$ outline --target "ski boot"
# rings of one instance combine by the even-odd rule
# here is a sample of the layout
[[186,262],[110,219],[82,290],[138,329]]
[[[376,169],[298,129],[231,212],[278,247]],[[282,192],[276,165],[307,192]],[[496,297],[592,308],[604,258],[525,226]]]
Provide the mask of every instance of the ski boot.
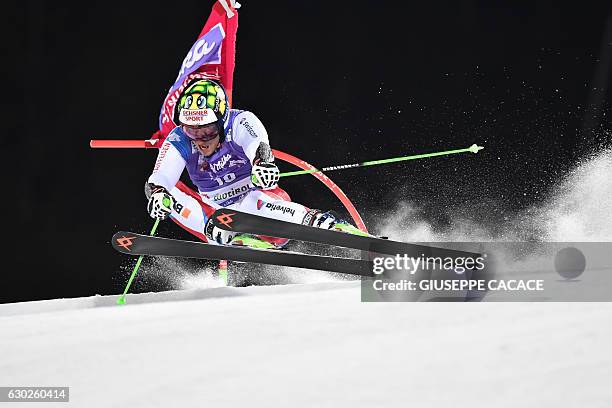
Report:
[[351,234],[355,235],[366,236],[370,236],[370,235],[360,230],[356,227],[347,221],[341,218],[335,211],[331,211],[323,212],[318,211],[314,215],[312,219],[312,223],[309,225],[319,228],[328,229]]
[[213,220],[208,220],[205,229],[205,235],[209,242],[215,242],[220,245],[243,246],[256,249],[278,249],[278,246],[259,237],[251,234],[240,233],[227,231],[214,226]]
[[239,234],[234,236],[229,243],[229,245],[238,246],[245,246],[250,248],[259,249],[278,249],[275,245],[260,238],[256,236],[249,234]]

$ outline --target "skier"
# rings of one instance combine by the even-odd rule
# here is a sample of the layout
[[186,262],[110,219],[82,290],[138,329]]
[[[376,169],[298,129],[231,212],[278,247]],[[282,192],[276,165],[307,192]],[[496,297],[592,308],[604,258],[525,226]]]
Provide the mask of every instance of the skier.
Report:
[[[196,78],[187,85],[177,101],[174,113],[174,122],[178,125],[168,135],[161,147],[152,173],[145,184],[145,193],[148,200],[147,209],[151,217],[158,219],[170,218],[197,236],[204,237],[211,243],[241,245],[259,248],[275,248],[283,246],[288,240],[278,238],[253,236],[226,231],[216,228],[209,220],[209,216],[217,209],[223,207],[279,220],[350,233],[363,234],[360,230],[337,216],[334,212],[311,209],[291,201],[287,193],[278,186],[279,170],[275,163],[265,126],[252,112],[229,108],[227,94],[220,82],[210,77]],[[179,182],[184,168],[200,194],[196,195]]]

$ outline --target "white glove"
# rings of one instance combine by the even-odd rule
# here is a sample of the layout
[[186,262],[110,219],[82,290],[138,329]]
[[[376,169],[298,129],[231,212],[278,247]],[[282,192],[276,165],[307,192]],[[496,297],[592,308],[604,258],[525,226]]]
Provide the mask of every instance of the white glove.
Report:
[[224,230],[217,227],[213,224],[212,219],[209,219],[205,227],[205,235],[209,242],[215,242],[221,245],[225,245],[229,244],[232,240],[239,233]]
[[275,163],[269,162],[260,162],[253,165],[251,175],[251,180],[254,185],[258,188],[264,190],[268,190],[276,188],[278,184],[280,172],[278,168]]
[[163,220],[167,218],[170,214],[175,203],[174,198],[162,187],[157,187],[152,193],[149,198],[147,206],[147,210],[152,218],[157,219]]

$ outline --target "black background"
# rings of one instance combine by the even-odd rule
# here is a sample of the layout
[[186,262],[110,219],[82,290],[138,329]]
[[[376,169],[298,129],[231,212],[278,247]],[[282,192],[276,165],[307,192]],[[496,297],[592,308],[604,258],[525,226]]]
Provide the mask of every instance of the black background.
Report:
[[[466,147],[476,142],[487,147],[478,155],[463,155],[339,172],[332,175],[373,227],[403,199],[420,204],[422,217],[442,229],[452,207],[463,207],[492,222],[545,198],[549,188],[581,158],[610,141],[610,114],[607,59],[612,38],[603,39],[610,7],[601,2],[574,3],[574,7],[560,7],[556,1],[302,2],[259,2],[244,0],[240,11],[233,106],[255,112],[268,129],[272,146],[322,166]],[[15,54],[16,73],[7,76],[9,93],[16,96],[2,139],[5,231],[1,302],[121,293],[133,262],[111,249],[109,238],[119,228],[147,233],[153,223],[146,214],[143,186],[156,157],[156,150],[91,150],[89,139],[147,139],[156,129],[160,106],[184,58],[208,16],[213,1],[165,2],[147,5],[125,2],[84,2],[64,5],[46,1],[25,1],[14,10],[4,42]],[[282,183],[295,201],[317,208],[338,208],[341,204],[314,179],[305,175]],[[187,237],[168,222],[159,229],[162,236]],[[136,290],[155,290],[142,284]]]

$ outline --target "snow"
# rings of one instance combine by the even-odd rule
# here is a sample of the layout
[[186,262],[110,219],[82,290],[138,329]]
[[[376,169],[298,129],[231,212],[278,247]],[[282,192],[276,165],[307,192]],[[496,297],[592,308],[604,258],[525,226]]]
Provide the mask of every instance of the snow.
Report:
[[[140,279],[160,273],[182,291],[128,295],[126,306],[116,306],[117,296],[98,296],[0,305],[0,386],[70,386],[70,403],[49,403],[45,406],[105,407],[273,407],[457,407],[612,407],[612,391],[607,383],[612,376],[612,306],[609,302],[471,303],[401,302],[387,303],[361,303],[359,281],[344,281],[329,273],[290,269],[275,272],[262,268],[257,271],[271,280],[280,273],[287,280],[299,284],[234,288],[220,286],[206,270],[194,275],[174,260],[157,260],[139,273]],[[574,299],[609,299],[610,257],[599,257],[588,243],[612,243],[611,193],[612,189],[612,150],[606,150],[579,164],[556,188],[546,201],[508,220],[507,225],[489,225],[483,220],[453,216],[453,226],[442,232],[418,217],[413,203],[402,202],[377,230],[393,239],[422,242],[447,241],[523,241],[535,236],[546,242],[572,242],[587,255],[589,270],[570,283],[551,276],[556,295]],[[540,271],[538,277],[551,272],[550,258],[539,251],[510,263],[510,269],[520,273]],[[552,254],[552,243],[542,247]]]
[[236,406],[330,407],[435,406],[514,407],[521,406],[553,407],[566,406],[608,407],[612,402],[612,390],[606,385],[612,374],[612,306],[606,303],[360,303],[359,282],[350,281],[261,287],[215,288],[129,295],[125,306],[115,306],[116,295],[0,305],[0,384],[4,386],[70,386],[70,404],[48,403],[54,405],[85,407],[213,407]]

